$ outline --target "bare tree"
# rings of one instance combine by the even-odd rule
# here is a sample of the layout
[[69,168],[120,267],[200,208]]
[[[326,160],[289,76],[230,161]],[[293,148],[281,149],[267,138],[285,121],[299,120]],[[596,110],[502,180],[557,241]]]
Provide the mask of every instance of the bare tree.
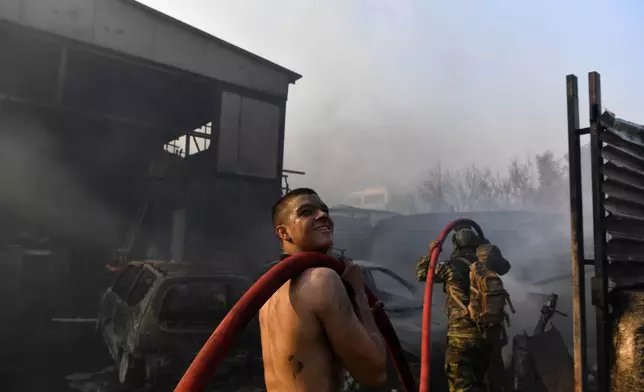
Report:
[[493,198],[495,191],[494,177],[489,169],[480,169],[474,165],[472,165],[462,171],[454,174],[449,173],[447,192],[450,197],[450,200],[454,200],[454,206],[456,211],[470,211],[480,209],[493,209],[496,202]]
[[434,211],[443,211],[450,210],[450,205],[447,203],[446,198],[451,187],[451,176],[449,172],[445,173],[442,169],[440,161],[436,166],[427,172],[427,177],[418,191],[421,199],[430,205],[430,209]]
[[488,209],[495,209],[498,207],[496,197],[496,190],[497,186],[495,177],[492,173],[490,169],[480,169],[473,165],[465,171],[465,187],[467,191],[469,202],[469,208]]
[[503,209],[522,208],[529,206],[532,202],[535,189],[534,173],[532,164],[529,160],[524,163],[520,162],[518,158],[514,158],[508,166],[506,177],[498,175],[496,185],[496,196],[499,203]]
[[535,159],[538,175],[538,183],[539,183],[536,201],[541,209],[556,210],[564,209],[567,205],[566,200],[568,193],[568,188],[566,178],[566,173],[564,159],[556,158],[552,151],[545,151],[544,153],[535,155]]
[[440,163],[428,172],[427,177],[419,191],[422,200],[429,203],[431,211],[453,210],[458,211],[511,209],[531,209],[535,208],[551,210],[567,205],[563,202],[567,193],[565,158],[558,158],[549,150],[523,162],[516,158],[509,163],[506,174],[498,173],[494,174],[489,170],[472,165],[461,171],[452,171],[443,169]]
[[422,199],[430,204],[431,211],[444,211],[448,210],[459,211],[469,211],[477,209],[497,209],[496,194],[497,190],[496,179],[489,169],[482,170],[473,165],[460,172],[445,171],[439,164],[428,172],[428,176],[419,190]]
[[564,172],[563,170],[564,166],[561,159],[555,158],[553,151],[547,151],[541,154],[537,154],[535,158],[539,179],[539,187],[545,189],[558,184],[563,178]]

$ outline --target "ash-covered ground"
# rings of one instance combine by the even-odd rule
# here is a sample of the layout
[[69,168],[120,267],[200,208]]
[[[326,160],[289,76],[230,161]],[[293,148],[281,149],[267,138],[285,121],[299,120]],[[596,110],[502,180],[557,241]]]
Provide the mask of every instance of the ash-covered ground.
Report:
[[[0,391],[7,392],[135,392],[120,387],[117,378],[117,370],[99,336],[94,334],[94,324],[54,324],[24,329],[12,336],[6,336],[2,341],[0,352]],[[208,391],[213,392],[233,391],[246,392],[264,392],[261,368],[253,366],[251,374],[246,370],[217,375]],[[172,391],[177,383],[168,383],[168,385],[157,385],[144,390],[157,392]]]

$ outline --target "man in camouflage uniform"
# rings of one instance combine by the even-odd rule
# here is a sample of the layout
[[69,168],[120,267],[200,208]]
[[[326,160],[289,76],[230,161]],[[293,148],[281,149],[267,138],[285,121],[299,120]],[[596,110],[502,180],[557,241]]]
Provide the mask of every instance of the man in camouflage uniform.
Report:
[[[502,349],[508,344],[508,337],[506,329],[503,325],[487,328],[484,332],[484,337],[488,345],[490,351],[487,375],[488,390],[491,392],[505,392],[507,380],[505,374],[505,368],[502,356]],[[484,264],[491,270],[502,276],[508,273],[510,269],[510,264],[503,256],[499,248],[493,244],[478,248],[478,262]],[[509,302],[511,310],[514,312],[511,302]]]
[[[460,229],[452,237],[454,251],[449,259],[437,265],[434,277],[434,282],[443,283],[446,297],[446,304],[448,316],[448,324],[447,343],[445,359],[445,370],[450,392],[486,392],[485,378],[490,360],[492,346],[486,338],[485,333],[478,328],[461,305],[467,306],[469,302],[469,275],[470,271],[469,266],[462,258],[472,263],[477,261],[476,249],[481,244],[481,240],[475,232],[470,229]],[[416,270],[418,280],[426,281],[429,264],[429,256],[425,256],[418,261]],[[429,255],[438,244],[432,241],[429,251]]]

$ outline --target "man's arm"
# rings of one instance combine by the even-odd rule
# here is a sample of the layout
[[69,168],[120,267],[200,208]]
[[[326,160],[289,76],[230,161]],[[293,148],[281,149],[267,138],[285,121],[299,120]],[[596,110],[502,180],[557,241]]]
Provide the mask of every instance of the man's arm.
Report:
[[[430,258],[432,253],[434,249],[441,246],[438,241],[432,241],[429,246],[429,251],[427,255],[422,257],[417,261],[416,266],[416,276],[419,281],[426,281],[430,264]],[[448,266],[447,262],[437,262],[436,268],[434,272],[434,283],[444,283],[447,276],[447,272]],[[440,253],[440,247],[439,250]]]
[[437,283],[445,283],[449,266],[449,261],[445,261],[438,263],[435,270],[434,282]]
[[363,290],[357,290],[355,294],[355,301],[358,313],[362,323],[357,317],[340,276],[333,270],[326,268],[316,268],[302,278],[298,285],[298,301],[315,313],[323,326],[329,339],[333,351],[342,361],[349,373],[362,385],[366,387],[373,387],[381,385],[386,381],[386,373],[387,353],[385,344],[372,316],[366,295]]
[[[416,264],[416,276],[419,281],[426,281],[430,262],[429,256],[422,256]],[[444,283],[446,277],[448,266],[447,262],[444,261],[437,264],[434,274],[434,283]]]
[[428,256],[422,256],[416,263],[416,276],[419,282],[420,281],[426,281],[427,277],[427,274],[430,262],[430,257]]

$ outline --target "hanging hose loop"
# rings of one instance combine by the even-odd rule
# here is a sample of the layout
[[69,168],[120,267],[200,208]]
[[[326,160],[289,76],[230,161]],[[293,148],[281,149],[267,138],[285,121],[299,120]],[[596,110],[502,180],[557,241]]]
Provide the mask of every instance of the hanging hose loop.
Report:
[[[345,267],[344,263],[333,257],[318,252],[305,252],[290,256],[274,266],[261,277],[236,303],[218,326],[197,355],[175,389],[175,392],[200,392],[204,390],[231,347],[248,323],[256,316],[260,309],[281,286],[293,277],[309,268],[328,267],[342,275]],[[376,323],[386,343],[402,384],[405,392],[412,392],[416,390],[416,384],[402,347],[394,329],[380,301],[369,289],[364,288]]]
[[[201,349],[175,389],[175,392],[201,392],[210,381],[218,366],[222,362],[232,345],[252,318],[256,316],[262,306],[281,286],[294,276],[309,268],[328,267],[342,275],[345,264],[337,259],[327,255],[315,252],[306,252],[291,256],[274,266],[259,279],[241,298],[228,313]],[[483,232],[477,223],[468,219],[458,219],[447,225],[440,234],[437,240],[439,245],[433,249],[430,255],[430,265],[428,271],[424,299],[422,331],[420,392],[429,392],[430,380],[430,356],[431,310],[434,272],[445,238],[457,226],[470,225],[485,242]],[[364,288],[376,323],[386,343],[405,392],[416,391],[416,384],[401,344],[380,300],[368,289],[368,288]]]

